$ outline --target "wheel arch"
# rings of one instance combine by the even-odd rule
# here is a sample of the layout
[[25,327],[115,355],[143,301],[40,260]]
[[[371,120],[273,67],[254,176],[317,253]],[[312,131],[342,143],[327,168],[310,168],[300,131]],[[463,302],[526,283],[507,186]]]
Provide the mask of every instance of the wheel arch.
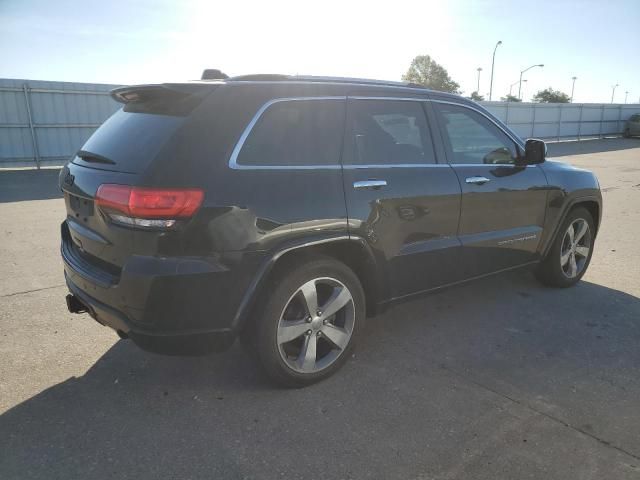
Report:
[[578,207],[584,207],[591,215],[594,222],[595,231],[594,234],[594,238],[597,233],[599,229],[601,218],[601,205],[594,200],[586,200],[588,201],[577,202],[571,207],[570,211]]
[[545,256],[548,252],[559,233],[560,228],[571,211],[580,207],[585,208],[591,215],[594,222],[595,231],[594,234],[594,240],[596,237],[601,223],[602,209],[601,199],[594,196],[589,196],[587,197],[578,197],[569,202],[560,216],[555,226],[553,234],[544,249],[543,256]]
[[250,317],[253,308],[258,298],[268,285],[270,280],[281,271],[295,264],[315,256],[321,255],[331,257],[345,264],[354,271],[361,283],[365,294],[367,316],[375,315],[380,309],[380,301],[384,298],[387,287],[381,276],[376,259],[371,249],[364,239],[357,237],[340,236],[322,239],[310,239],[282,246],[270,255],[259,270],[250,286],[245,293],[232,324],[232,331],[240,332]]

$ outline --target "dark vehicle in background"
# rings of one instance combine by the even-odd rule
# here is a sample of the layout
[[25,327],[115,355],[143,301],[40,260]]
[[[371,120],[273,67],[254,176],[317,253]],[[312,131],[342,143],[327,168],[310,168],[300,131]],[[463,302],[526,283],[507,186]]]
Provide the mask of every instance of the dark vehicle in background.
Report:
[[347,360],[367,318],[396,301],[469,280],[530,265],[544,285],[570,287],[584,275],[590,260],[601,216],[601,193],[593,173],[545,159],[546,147],[539,139],[525,142],[481,106],[464,98],[402,83],[333,78],[257,75],[188,83],[134,86],[114,90],[112,96],[124,105],[87,142],[59,175],[68,214],[62,225],[62,248],[70,312],[85,312],[147,350],[172,354],[195,354],[228,348],[238,336],[272,379],[287,386],[302,386],[329,376]]
[[636,136],[640,136],[640,114],[634,114],[627,120],[625,125],[624,136],[627,137]]

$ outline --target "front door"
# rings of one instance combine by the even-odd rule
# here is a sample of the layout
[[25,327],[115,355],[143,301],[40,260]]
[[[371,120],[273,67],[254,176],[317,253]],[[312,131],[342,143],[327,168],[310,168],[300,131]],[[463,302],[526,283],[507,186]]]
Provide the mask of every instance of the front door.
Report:
[[527,263],[536,259],[546,210],[547,180],[539,166],[518,165],[521,149],[495,122],[475,108],[433,100],[433,106],[437,117],[449,162],[457,175],[462,189],[462,199],[460,223],[458,235],[463,247],[464,273],[466,277],[472,277]]
[[449,165],[436,163],[431,133],[427,123],[423,100],[354,97],[348,99],[346,128],[343,155],[343,177],[350,233],[366,240],[386,274],[389,291],[382,293],[388,297],[398,297],[455,281],[460,277],[460,243],[456,237],[460,208],[460,187],[455,173]]

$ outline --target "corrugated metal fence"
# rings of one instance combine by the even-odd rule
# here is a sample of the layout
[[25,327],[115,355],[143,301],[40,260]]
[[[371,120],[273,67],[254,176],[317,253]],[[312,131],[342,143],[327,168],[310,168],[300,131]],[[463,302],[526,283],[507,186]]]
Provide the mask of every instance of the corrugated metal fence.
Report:
[[[73,155],[100,124],[119,108],[119,104],[109,97],[108,92],[119,85],[0,79],[0,168],[61,165]],[[623,132],[624,121],[635,113],[640,113],[640,104],[542,104],[506,102],[480,102],[487,108],[516,131],[522,138],[534,137],[546,139],[594,138],[619,135]]]
[[95,84],[5,79],[0,79],[0,167],[12,167],[62,165],[80,147],[99,125],[121,106],[109,97],[108,92],[118,85]]
[[593,104],[559,103],[554,104],[540,103],[500,102],[479,102],[486,108],[508,125],[523,138],[540,138],[550,140],[596,138],[621,135],[624,130],[625,121],[632,115],[640,112],[640,104]]

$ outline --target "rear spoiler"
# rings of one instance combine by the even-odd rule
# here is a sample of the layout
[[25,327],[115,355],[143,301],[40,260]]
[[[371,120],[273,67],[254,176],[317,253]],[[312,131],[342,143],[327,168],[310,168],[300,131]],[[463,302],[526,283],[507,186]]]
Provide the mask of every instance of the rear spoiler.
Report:
[[140,103],[157,100],[181,100],[193,95],[199,96],[203,96],[212,91],[219,85],[215,83],[167,83],[163,84],[152,84],[120,87],[110,91],[110,96],[116,101],[123,104]]

